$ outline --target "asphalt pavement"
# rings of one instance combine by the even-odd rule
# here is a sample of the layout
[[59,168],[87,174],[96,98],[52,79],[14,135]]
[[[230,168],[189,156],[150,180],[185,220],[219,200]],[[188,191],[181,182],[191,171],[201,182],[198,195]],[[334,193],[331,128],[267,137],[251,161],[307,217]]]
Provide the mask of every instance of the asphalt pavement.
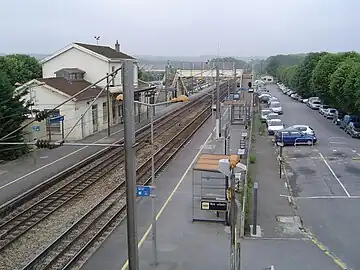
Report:
[[302,124],[310,126],[314,129],[319,142],[313,146],[284,147],[284,156],[286,163],[286,172],[297,208],[297,212],[300,217],[307,232],[313,236],[312,240],[317,247],[334,258],[343,269],[360,269],[360,261],[358,244],[360,239],[358,232],[358,225],[360,221],[360,164],[359,160],[360,154],[360,141],[347,135],[337,126],[325,118],[316,111],[309,108],[304,104],[294,100],[281,92],[276,85],[268,85],[271,94],[278,97],[283,107],[284,113],[281,117],[286,125]]

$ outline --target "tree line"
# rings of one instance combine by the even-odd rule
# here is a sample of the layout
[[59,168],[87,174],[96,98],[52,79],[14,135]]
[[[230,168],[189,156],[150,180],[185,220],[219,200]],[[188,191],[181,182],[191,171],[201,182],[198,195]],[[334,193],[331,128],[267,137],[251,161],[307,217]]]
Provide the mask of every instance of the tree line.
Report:
[[313,96],[319,97],[323,102],[332,106],[343,110],[349,113],[360,113],[360,54],[351,50],[350,52],[333,53],[325,52],[319,52],[297,55],[278,55],[267,58],[266,72],[279,80],[303,97],[306,98]]
[[[12,55],[0,56],[0,138],[8,134],[22,125],[28,114],[30,104],[24,102],[24,97],[27,93],[27,91],[20,93],[15,93],[14,89],[18,86],[27,82],[32,79],[41,77],[42,72],[40,63],[33,57],[27,55],[15,54]],[[13,160],[26,153],[28,150],[25,146],[11,145],[0,145],[0,160]],[[12,135],[4,141],[9,142],[17,142],[25,140],[23,130]]]

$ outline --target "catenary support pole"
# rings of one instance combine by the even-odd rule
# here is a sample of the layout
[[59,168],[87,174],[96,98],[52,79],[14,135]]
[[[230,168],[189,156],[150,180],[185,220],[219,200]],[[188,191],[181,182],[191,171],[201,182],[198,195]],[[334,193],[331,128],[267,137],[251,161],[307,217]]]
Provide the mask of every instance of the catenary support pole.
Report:
[[109,83],[110,85],[109,80],[109,76],[108,76],[109,74],[107,73],[106,81],[107,83],[106,92],[107,90],[107,108],[106,106],[107,112],[107,133],[108,137],[109,137],[111,133],[110,126],[110,98]]
[[136,176],[135,143],[134,107],[134,72],[133,74],[134,66],[134,62],[131,60],[124,60],[123,65],[123,76],[124,80],[123,84],[124,90],[124,132],[125,154],[125,170],[126,184],[127,220],[127,232],[128,254],[129,270],[139,270],[138,245],[136,214]]
[[221,125],[220,120],[221,122],[220,115],[220,85],[219,68],[219,64],[217,60],[216,67],[216,139],[219,139],[221,136]]
[[[156,232],[156,194],[152,194],[152,237],[153,257],[153,266],[156,266],[158,263],[157,249]],[[153,117],[155,109],[155,106],[151,106],[152,111],[151,116],[151,121],[150,119],[151,125],[151,174],[152,192],[156,191],[155,186],[155,171],[154,156],[155,152],[154,145],[154,128],[153,121],[154,121]]]

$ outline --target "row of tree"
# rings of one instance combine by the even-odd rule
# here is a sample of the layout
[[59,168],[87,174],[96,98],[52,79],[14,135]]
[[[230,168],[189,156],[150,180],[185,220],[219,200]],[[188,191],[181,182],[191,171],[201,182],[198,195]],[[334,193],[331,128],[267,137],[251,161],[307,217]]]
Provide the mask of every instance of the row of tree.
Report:
[[360,54],[356,52],[330,53],[325,52],[317,52],[304,55],[279,55],[271,57],[267,59],[267,73],[275,77],[303,97],[318,96],[324,102],[330,105],[350,113],[360,113]]
[[[0,138],[8,134],[21,126],[26,118],[26,114],[29,113],[29,104],[25,104],[23,97],[27,94],[26,91],[21,93],[14,93],[15,87],[32,79],[41,77],[41,66],[35,58],[25,55],[16,54],[14,55],[0,56]],[[27,148],[16,145],[0,145],[0,160],[12,160],[17,158],[27,152]],[[22,130],[12,135],[4,141],[9,142],[18,142],[24,140]]]

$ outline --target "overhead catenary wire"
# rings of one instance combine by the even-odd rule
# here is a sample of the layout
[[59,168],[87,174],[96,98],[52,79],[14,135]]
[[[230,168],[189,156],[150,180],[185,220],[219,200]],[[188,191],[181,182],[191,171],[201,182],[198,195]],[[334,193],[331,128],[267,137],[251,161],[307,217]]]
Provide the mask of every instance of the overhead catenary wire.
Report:
[[[120,67],[111,73],[107,75],[95,82],[81,90],[77,93],[64,101],[57,105],[49,111],[49,112],[53,111],[57,109],[61,106],[65,104],[69,101],[75,98],[86,91],[87,90],[101,82],[110,76],[115,76],[113,75],[118,73],[118,72],[122,67],[121,65]],[[14,130],[1,138],[0,137],[0,141],[2,141],[8,137],[28,126],[36,121],[35,118],[24,125]]]

